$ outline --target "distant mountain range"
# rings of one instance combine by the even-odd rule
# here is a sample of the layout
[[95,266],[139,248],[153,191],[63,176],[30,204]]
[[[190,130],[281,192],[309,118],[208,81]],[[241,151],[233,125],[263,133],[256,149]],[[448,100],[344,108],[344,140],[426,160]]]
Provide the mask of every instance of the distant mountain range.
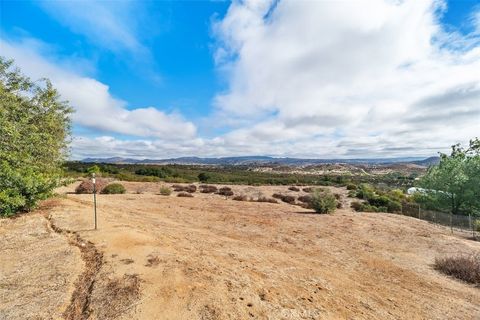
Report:
[[141,160],[137,159],[117,157],[105,158],[85,158],[80,162],[97,163],[124,164],[172,164],[195,165],[275,165],[300,166],[326,164],[335,164],[340,163],[347,164],[386,165],[391,164],[406,163],[424,166],[434,165],[439,163],[439,157],[431,157],[427,158],[415,157],[391,158],[373,159],[312,159],[290,158],[281,158],[265,156],[243,156],[241,157],[229,157],[211,158],[189,157],[184,157],[165,159],[145,159]]

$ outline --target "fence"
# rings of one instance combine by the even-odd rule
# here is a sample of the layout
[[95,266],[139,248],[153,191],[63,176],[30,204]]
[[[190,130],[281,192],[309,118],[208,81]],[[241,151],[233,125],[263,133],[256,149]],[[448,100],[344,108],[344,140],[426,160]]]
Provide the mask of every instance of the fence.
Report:
[[480,218],[469,215],[454,215],[450,213],[441,212],[422,209],[419,204],[411,203],[402,203],[402,209],[401,214],[404,215],[414,217],[419,219],[428,221],[440,225],[445,226],[450,228],[453,233],[454,230],[458,231],[471,233],[472,238],[480,238]]

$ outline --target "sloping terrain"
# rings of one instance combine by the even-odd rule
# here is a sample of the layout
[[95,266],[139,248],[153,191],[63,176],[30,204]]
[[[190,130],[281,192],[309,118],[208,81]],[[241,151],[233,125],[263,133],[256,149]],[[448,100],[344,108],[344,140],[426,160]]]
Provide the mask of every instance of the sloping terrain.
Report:
[[[453,236],[445,229],[409,217],[376,213],[355,213],[343,208],[332,215],[318,215],[294,205],[234,201],[217,195],[195,193],[192,199],[157,195],[160,184],[125,183],[129,193],[124,195],[98,195],[99,229],[94,232],[92,199],[90,195],[68,195],[49,211],[52,223],[60,229],[75,231],[84,241],[91,241],[103,256],[101,270],[97,273],[89,299],[90,317],[94,319],[474,319],[480,318],[480,290],[436,272],[431,265],[437,255],[480,252],[480,243]],[[7,227],[1,229],[0,246],[23,237],[22,223],[42,224],[46,222],[33,213],[17,224],[15,219],[7,229],[19,229],[6,240]],[[26,269],[21,269],[16,289],[10,290],[20,298],[3,302],[0,306],[10,308],[18,301],[28,302],[19,295],[28,294],[32,274]],[[253,187],[235,186],[234,193],[270,196],[275,192],[287,193],[286,187]],[[8,252],[13,262],[21,256],[23,265],[36,264],[19,251],[12,250]],[[56,263],[49,247],[36,246],[45,261]],[[77,276],[82,272],[82,264],[77,252],[76,264],[72,264]],[[60,305],[45,301],[44,307],[61,309]],[[44,270],[46,278],[58,273],[51,270]],[[25,317],[34,310],[35,306],[25,311]],[[65,297],[73,290],[63,291]]]

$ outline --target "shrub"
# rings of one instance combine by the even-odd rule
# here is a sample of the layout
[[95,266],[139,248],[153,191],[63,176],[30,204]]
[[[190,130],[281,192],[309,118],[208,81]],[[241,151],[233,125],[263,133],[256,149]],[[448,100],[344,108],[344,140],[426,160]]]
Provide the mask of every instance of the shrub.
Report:
[[210,185],[200,185],[200,192],[203,193],[215,193],[219,190],[218,189],[216,186]]
[[452,276],[465,282],[475,284],[480,287],[480,255],[479,254],[475,255],[467,255],[451,257],[435,258],[434,268],[437,270],[447,275]]
[[311,207],[318,213],[326,214],[327,213],[331,213],[335,211],[336,207],[336,202],[337,202],[334,196],[329,191],[325,190],[326,191],[315,190],[312,196]]
[[169,196],[172,192],[173,191],[169,188],[170,187],[162,186],[159,191],[160,195],[167,196]]
[[312,199],[312,196],[310,195],[303,195],[305,196],[300,196],[298,197],[298,201],[302,202],[303,203],[310,203]]
[[113,183],[108,185],[100,192],[103,194],[122,194],[126,193],[126,189],[125,188],[122,184],[118,183]]
[[228,197],[228,196],[232,196],[234,194],[231,188],[229,187],[223,187],[218,190],[218,194],[221,195]]
[[352,198],[356,198],[357,196],[357,192],[354,190],[350,190],[347,195],[348,197]]
[[313,188],[309,187],[305,187],[307,188],[303,188],[302,191],[308,193],[312,193],[313,192]]
[[358,187],[354,184],[350,183],[349,184],[348,183],[346,187],[347,189],[348,190],[356,190],[357,188]]
[[273,203],[277,203],[279,202],[275,199],[271,198],[269,198],[262,196],[263,197],[259,197],[256,201],[257,202],[264,202]]
[[362,211],[363,205],[363,203],[358,201],[355,201],[351,203],[351,208],[352,208],[356,211]]
[[278,199],[282,199],[283,195],[278,193],[275,193],[271,196],[274,198]]
[[198,188],[194,185],[183,186],[181,185],[173,185],[172,187],[175,192],[182,192],[195,193],[197,189]]
[[343,204],[342,203],[338,201],[336,207],[338,209],[339,209],[343,208]]
[[[90,178],[86,180],[82,181],[79,186],[75,189],[75,193],[80,194],[92,194],[93,192],[93,184]],[[96,191],[97,193],[101,193],[108,183],[106,179],[96,178]]]
[[287,195],[283,195],[281,199],[281,201],[291,204],[294,204],[295,202],[295,197],[293,196]]
[[190,193],[185,192],[181,192],[177,194],[177,197],[192,197],[194,196]]
[[341,195],[337,193],[335,193],[334,196],[336,200],[340,200],[341,199]]
[[248,197],[245,195],[236,195],[238,196],[234,196],[232,199],[236,201],[248,201]]
[[292,186],[287,189],[291,191],[299,192],[300,190],[298,187]]

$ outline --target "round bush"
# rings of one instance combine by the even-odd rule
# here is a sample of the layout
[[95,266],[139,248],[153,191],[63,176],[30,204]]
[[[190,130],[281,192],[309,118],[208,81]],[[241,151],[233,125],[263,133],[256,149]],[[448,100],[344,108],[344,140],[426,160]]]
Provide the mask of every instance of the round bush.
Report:
[[125,188],[122,184],[118,183],[113,183],[108,185],[100,192],[103,194],[122,194],[126,193],[126,189]]
[[169,196],[172,192],[173,191],[169,188],[165,186],[162,186],[159,191],[161,195],[165,196]]
[[[93,192],[93,184],[90,178],[86,180],[82,181],[80,185],[75,189],[75,193],[80,194],[92,194]],[[103,189],[107,186],[108,182],[104,179],[98,178],[96,180],[96,191],[97,193],[101,193]]]
[[333,195],[328,191],[323,191],[315,190],[313,194],[312,193],[311,207],[318,213],[326,214],[327,213],[332,213],[336,210],[337,202],[334,195]]

